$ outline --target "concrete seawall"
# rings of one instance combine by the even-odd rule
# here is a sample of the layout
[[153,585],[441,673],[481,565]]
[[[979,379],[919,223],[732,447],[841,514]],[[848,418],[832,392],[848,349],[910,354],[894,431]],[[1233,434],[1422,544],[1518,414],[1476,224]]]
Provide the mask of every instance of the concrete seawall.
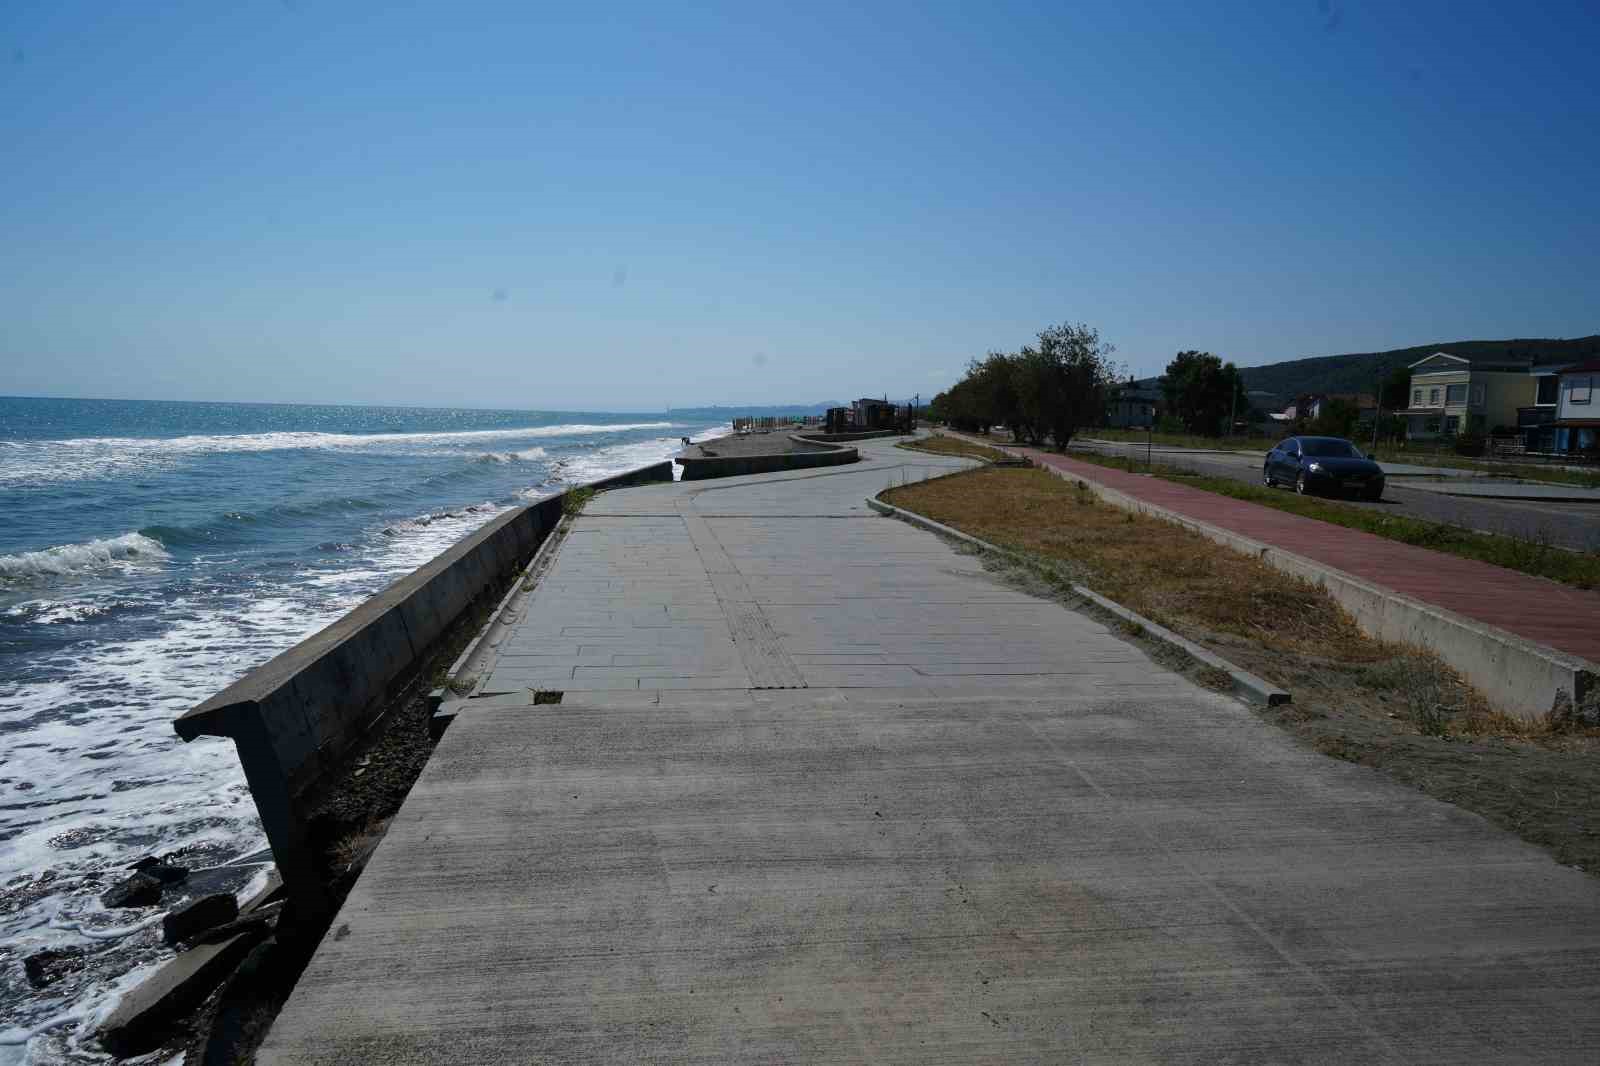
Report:
[[[322,889],[306,840],[305,812],[319,785],[381,717],[390,699],[409,682],[469,609],[504,586],[525,565],[562,517],[564,493],[503,514],[314,635],[282,653],[174,721],[175,729],[186,742],[202,735],[234,738],[244,772],[281,873],[300,904],[313,912],[323,906]],[[672,465],[666,461],[589,484],[602,488],[672,480]]]
[[796,435],[805,440],[823,443],[840,443],[899,436],[905,435],[896,430],[867,430],[865,431],[837,433],[815,432],[807,432]]
[[674,461],[683,468],[683,480],[689,481],[840,465],[860,461],[856,448],[839,446],[799,435],[790,435],[788,439],[802,449],[777,452],[719,456],[679,456]]

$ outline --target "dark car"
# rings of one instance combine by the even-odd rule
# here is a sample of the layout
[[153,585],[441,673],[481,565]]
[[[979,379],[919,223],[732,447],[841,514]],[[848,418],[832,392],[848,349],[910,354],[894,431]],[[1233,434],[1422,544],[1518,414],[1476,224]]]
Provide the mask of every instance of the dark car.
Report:
[[1352,442],[1340,437],[1288,437],[1267,454],[1262,474],[1265,485],[1292,484],[1298,493],[1339,493],[1356,494],[1371,501],[1381,498],[1386,477],[1378,464],[1365,456]]

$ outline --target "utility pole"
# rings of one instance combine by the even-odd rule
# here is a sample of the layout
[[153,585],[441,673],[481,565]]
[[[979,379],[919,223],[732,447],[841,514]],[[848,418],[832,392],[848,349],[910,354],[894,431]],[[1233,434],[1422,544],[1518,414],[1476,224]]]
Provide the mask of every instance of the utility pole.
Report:
[[1231,378],[1230,399],[1230,416],[1227,435],[1230,440],[1233,434],[1236,421],[1236,409],[1238,393],[1240,385],[1236,370]]
[[1375,394],[1375,411],[1372,444],[1372,451],[1375,456],[1378,447],[1379,427],[1381,421],[1382,399],[1382,390],[1385,378],[1386,367],[1380,366],[1378,370],[1378,377],[1377,390]]

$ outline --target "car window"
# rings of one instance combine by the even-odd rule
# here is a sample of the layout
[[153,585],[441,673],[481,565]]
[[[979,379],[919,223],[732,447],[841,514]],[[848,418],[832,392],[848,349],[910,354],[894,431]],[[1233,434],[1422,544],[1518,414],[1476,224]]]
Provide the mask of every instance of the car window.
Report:
[[1365,458],[1360,451],[1347,441],[1335,439],[1307,440],[1304,446],[1305,454],[1320,457]]

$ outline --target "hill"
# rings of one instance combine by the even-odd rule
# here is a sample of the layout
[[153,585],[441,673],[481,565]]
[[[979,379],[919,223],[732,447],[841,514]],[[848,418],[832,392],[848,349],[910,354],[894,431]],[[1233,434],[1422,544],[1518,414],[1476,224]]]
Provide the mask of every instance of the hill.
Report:
[[825,403],[805,405],[782,405],[762,404],[740,405],[715,405],[686,408],[668,408],[666,413],[669,417],[688,420],[725,419],[736,417],[789,417],[813,415],[825,415],[829,407],[844,405],[837,402]]
[[1530,359],[1536,363],[1573,363],[1600,356],[1600,335],[1571,339],[1521,339],[1442,342],[1380,352],[1356,353],[1300,359],[1240,369],[1247,389],[1287,397],[1302,393],[1335,393],[1374,392],[1381,373],[1409,365],[1439,350],[1476,361],[1488,359]]

